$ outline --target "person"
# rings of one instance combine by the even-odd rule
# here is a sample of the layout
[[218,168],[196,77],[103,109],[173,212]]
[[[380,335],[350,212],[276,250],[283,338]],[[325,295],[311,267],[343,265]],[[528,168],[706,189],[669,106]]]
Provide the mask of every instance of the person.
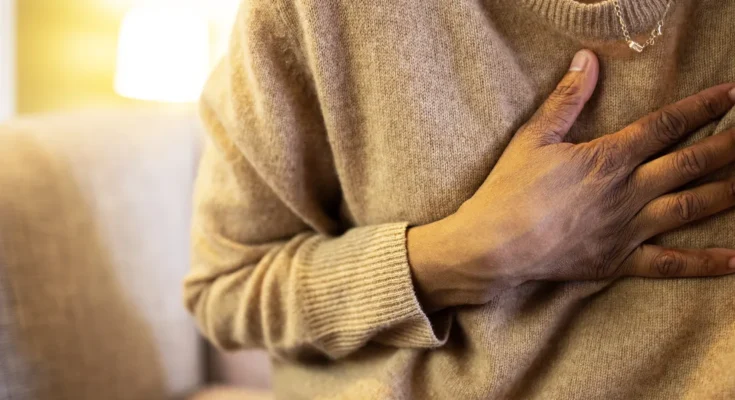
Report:
[[265,348],[273,358],[276,397],[288,399],[735,399],[735,281],[729,274],[735,271],[735,181],[732,164],[735,159],[735,2],[601,0],[378,1],[244,0],[239,13],[227,57],[211,76],[202,98],[201,113],[210,137],[200,168],[195,197],[192,268],[185,280],[185,302],[207,338],[222,349]]

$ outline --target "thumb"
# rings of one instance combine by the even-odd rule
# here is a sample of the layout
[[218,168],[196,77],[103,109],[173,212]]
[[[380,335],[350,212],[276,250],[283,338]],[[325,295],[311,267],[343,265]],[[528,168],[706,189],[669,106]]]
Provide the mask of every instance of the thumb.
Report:
[[569,70],[553,92],[537,111],[523,130],[523,134],[535,145],[540,146],[562,142],[576,120],[584,106],[593,93],[597,83],[599,72],[599,64],[596,56],[591,50],[580,50],[574,57]]

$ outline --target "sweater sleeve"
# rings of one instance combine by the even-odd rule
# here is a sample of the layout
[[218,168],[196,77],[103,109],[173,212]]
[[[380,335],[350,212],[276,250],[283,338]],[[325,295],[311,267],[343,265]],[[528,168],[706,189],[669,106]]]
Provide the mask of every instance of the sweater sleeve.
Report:
[[209,136],[197,177],[192,234],[192,268],[184,282],[185,303],[205,336],[218,347],[228,349],[259,347],[267,349],[273,356],[290,358],[319,354],[336,359],[350,354],[370,341],[398,347],[431,348],[443,345],[449,332],[449,314],[425,315],[415,295],[406,249],[406,221],[350,228],[340,217],[340,187],[314,86],[296,43],[289,34],[287,25],[272,0],[246,0],[240,9],[227,56],[210,77],[201,100],[201,115]]

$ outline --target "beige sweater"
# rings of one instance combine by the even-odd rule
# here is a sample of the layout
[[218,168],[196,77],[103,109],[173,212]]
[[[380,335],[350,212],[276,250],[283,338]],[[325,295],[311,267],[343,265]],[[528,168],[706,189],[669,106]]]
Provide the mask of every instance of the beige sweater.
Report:
[[[676,0],[659,44],[637,55],[622,42],[612,0],[588,6],[572,0],[405,0],[365,1],[315,0],[245,0],[238,18],[228,57],[211,77],[202,101],[202,114],[213,144],[205,152],[199,176],[193,232],[194,264],[185,284],[186,302],[207,337],[223,348],[265,347],[274,357],[276,392],[284,399],[735,399],[735,277],[679,280],[620,279],[612,281],[554,283],[536,282],[499,293],[485,306],[461,307],[426,316],[414,294],[405,243],[406,226],[438,220],[454,212],[481,185],[512,136],[557,84],[578,48],[591,48],[601,59],[601,82],[570,136],[579,142],[616,131],[658,107],[717,84],[735,81],[735,0]],[[684,247],[735,247],[735,213],[728,212],[659,239],[662,244]],[[662,13],[667,0],[620,0],[631,31],[648,33]],[[695,134],[688,143],[735,126],[735,110]]]

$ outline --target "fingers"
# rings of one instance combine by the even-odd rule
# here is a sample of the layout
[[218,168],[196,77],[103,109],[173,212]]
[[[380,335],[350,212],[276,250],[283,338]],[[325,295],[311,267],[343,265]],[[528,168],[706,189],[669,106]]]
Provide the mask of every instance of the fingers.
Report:
[[619,147],[631,152],[632,159],[637,165],[659,152],[680,141],[692,131],[720,117],[730,110],[735,104],[735,98],[727,92],[735,88],[735,84],[730,83],[713,87],[675,103],[667,106],[658,111],[648,115],[637,121],[616,134],[605,136],[606,140],[616,140],[621,141]]
[[644,244],[631,254],[624,264],[621,270],[625,276],[633,276],[655,278],[701,277],[724,275],[735,273],[735,267],[729,266],[735,257],[735,251],[728,249],[673,249],[652,245]]
[[537,111],[525,127],[518,133],[517,138],[521,140],[526,140],[534,145],[539,146],[561,142],[569,131],[586,103],[594,91],[598,79],[599,67],[598,60],[594,53],[588,50],[582,50],[576,54],[568,72],[553,92],[545,102]]
[[710,216],[735,206],[735,179],[731,180],[721,181],[706,184],[693,189],[667,195],[654,200],[641,210],[636,219],[635,223],[639,228],[640,240],[644,241],[652,237],[681,227],[687,224]]
[[725,166],[735,162],[735,129],[707,138],[691,146],[656,159],[637,168],[633,173],[632,180],[636,186],[641,188],[653,198],[669,192],[695,179],[711,173]]

